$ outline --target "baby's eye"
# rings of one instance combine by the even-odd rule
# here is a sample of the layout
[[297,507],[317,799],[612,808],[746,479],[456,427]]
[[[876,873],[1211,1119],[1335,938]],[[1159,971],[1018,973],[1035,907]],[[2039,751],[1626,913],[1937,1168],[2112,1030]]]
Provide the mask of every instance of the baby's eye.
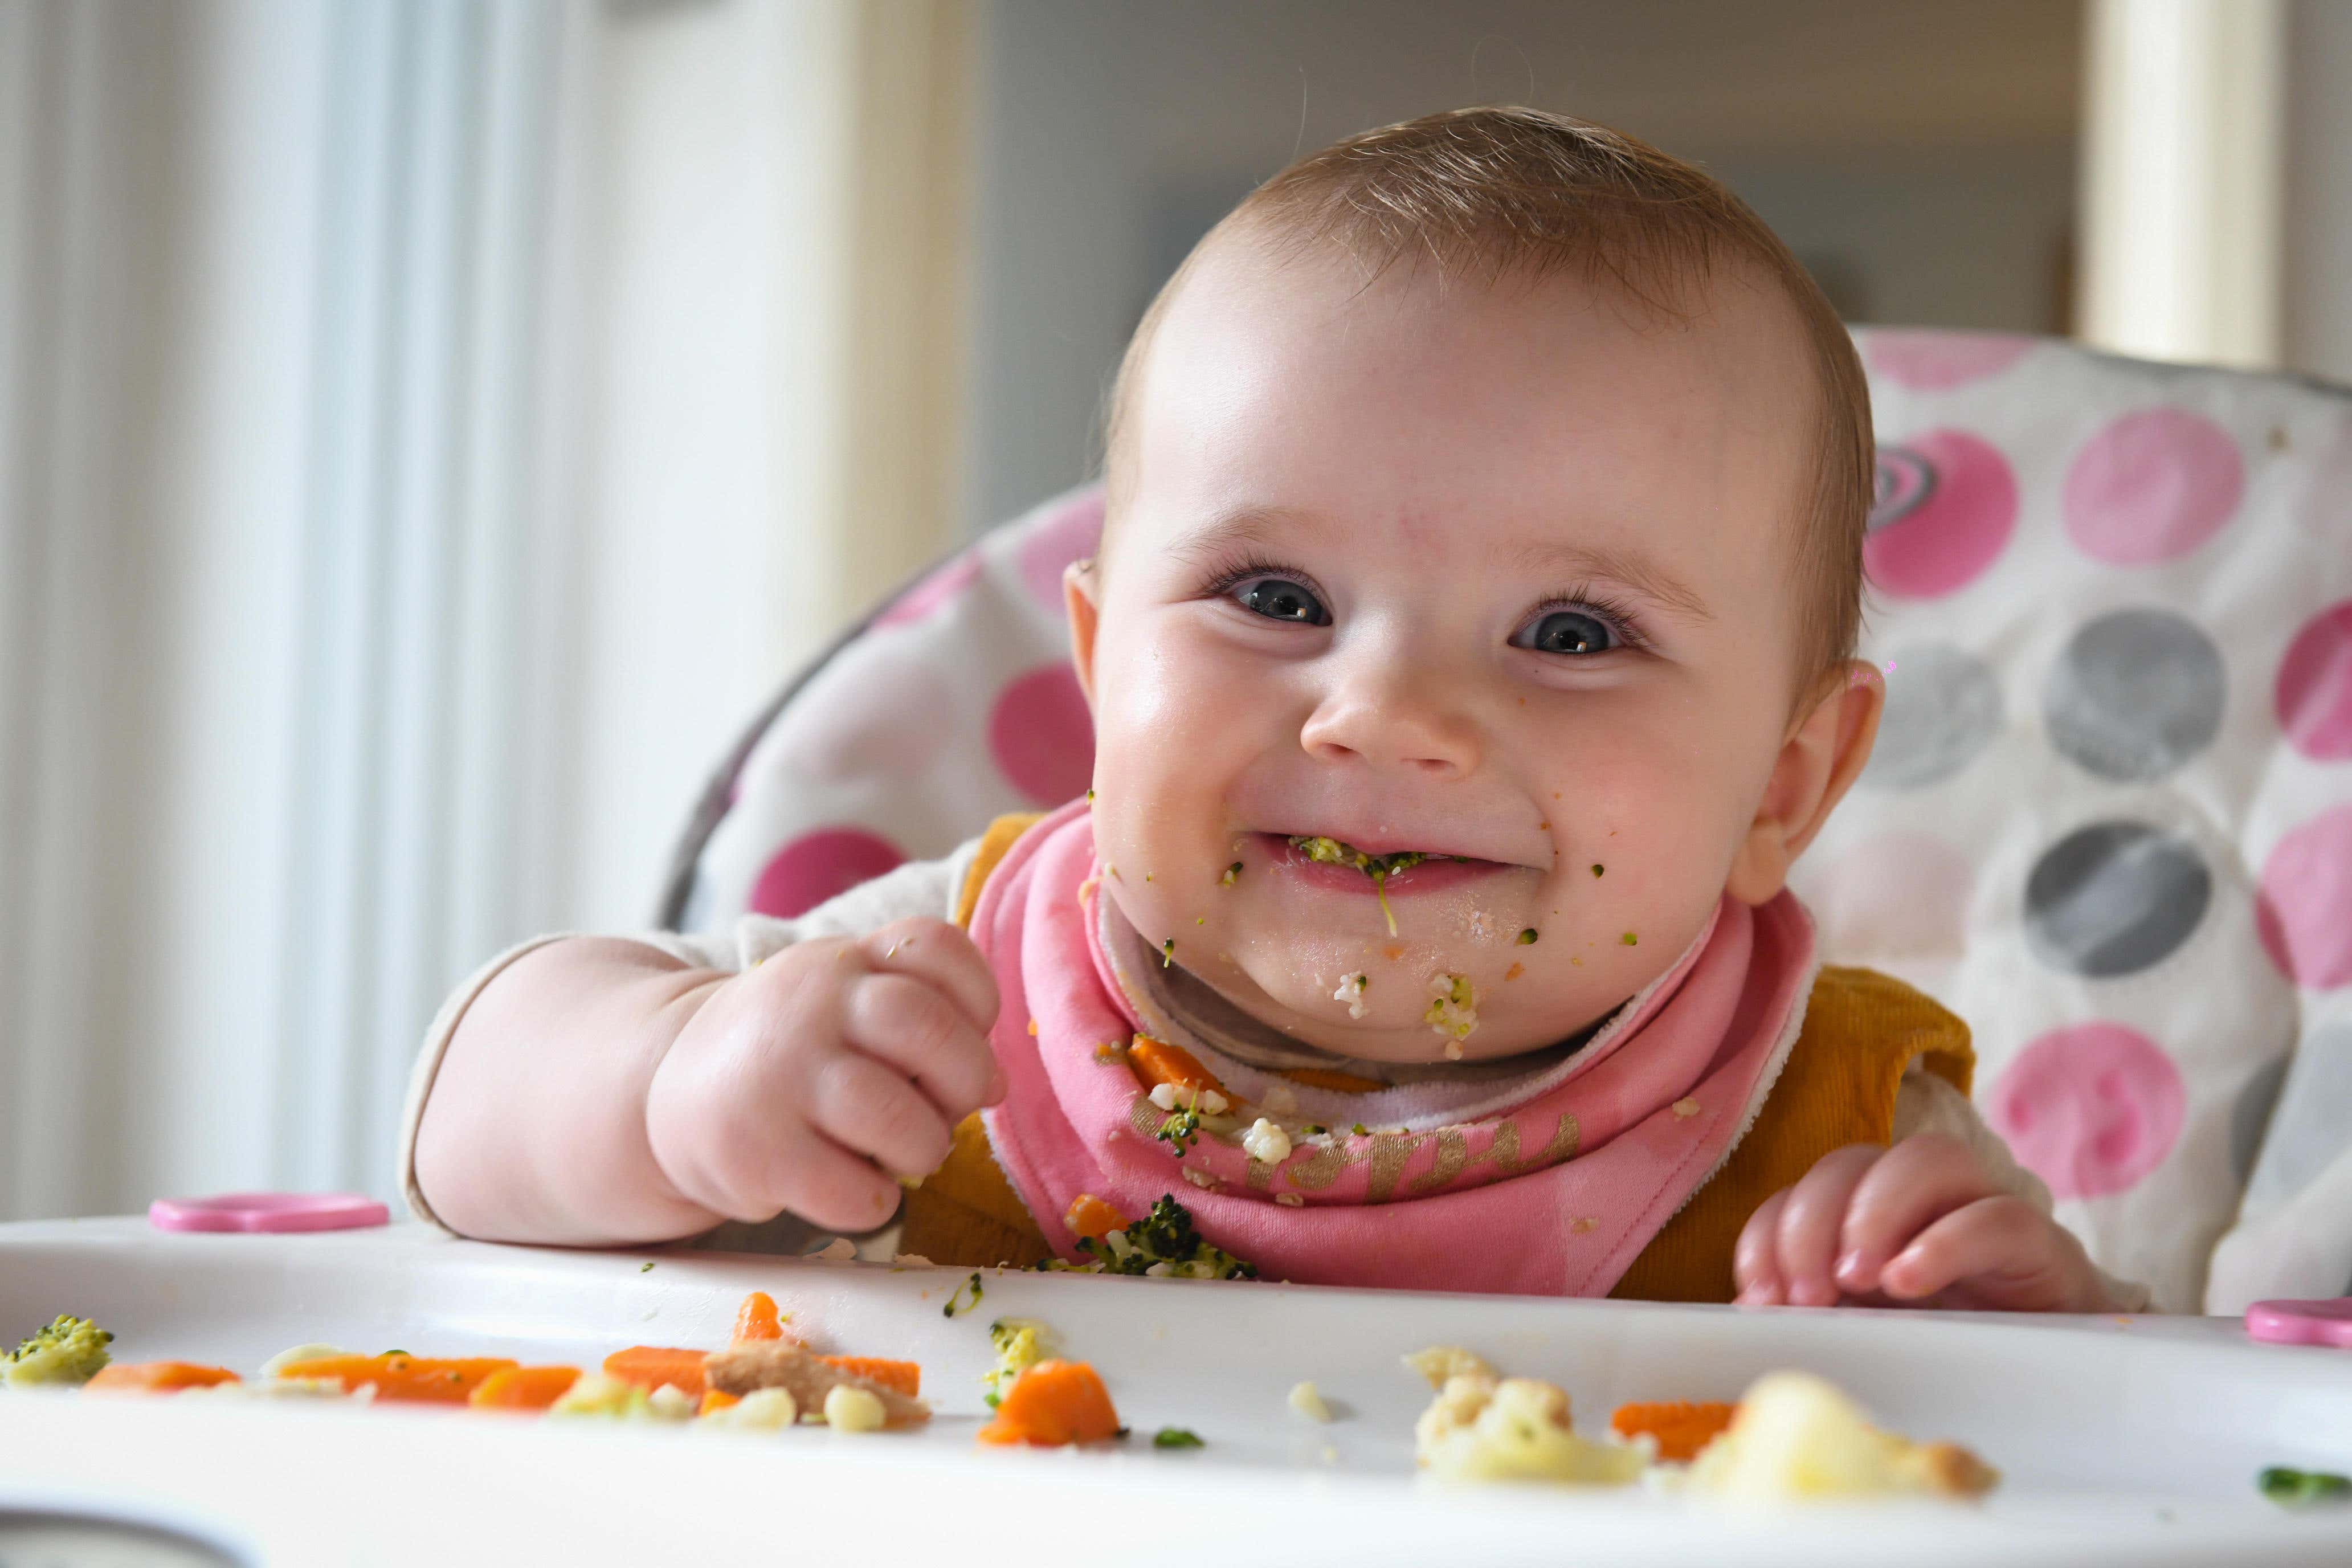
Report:
[[1275,576],[1257,576],[1234,584],[1231,595],[1242,606],[1255,614],[1275,620],[1314,626],[1328,625],[1330,618],[1327,610],[1311,591],[1292,579]]
[[1601,653],[1623,645],[1622,640],[1606,622],[1590,614],[1570,609],[1554,609],[1538,616],[1513,640],[1513,645],[1545,653],[1574,656]]

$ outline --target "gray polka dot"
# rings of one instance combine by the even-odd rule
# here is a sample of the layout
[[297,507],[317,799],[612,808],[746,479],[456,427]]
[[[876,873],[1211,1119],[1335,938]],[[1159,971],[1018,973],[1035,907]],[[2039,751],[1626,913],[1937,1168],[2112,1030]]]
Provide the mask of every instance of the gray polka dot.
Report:
[[2024,930],[2036,956],[2051,967],[2093,978],[2114,977],[2149,968],[2177,949],[2197,927],[2210,900],[2211,876],[2192,846],[2149,825],[2110,820],[2080,828],[2043,853],[2030,873],[2025,893]]
[[1923,456],[1903,446],[1885,446],[1877,449],[1874,465],[1873,505],[1865,527],[1871,532],[1896,522],[1918,510],[1931,498],[1937,486],[1935,469]]
[[1957,775],[1979,755],[2001,728],[2002,708],[2000,686],[1990,668],[1971,655],[1948,645],[1933,644],[1895,650],[1885,677],[1886,699],[1876,743],[1863,779],[1874,786],[1895,790],[1922,789]]
[[2233,1172],[2242,1187],[2250,1180],[2292,1058],[2283,1055],[2257,1068],[2234,1100],[2231,1119],[2231,1151]]
[[2352,1152],[2347,1128],[2352,1128],[2352,1024],[2339,1022],[2315,1029],[2294,1053],[2245,1199],[2250,1207],[2265,1207],[2305,1189],[2334,1163]]
[[2050,671],[2043,691],[2044,716],[2053,742],[2061,752],[2099,778],[2120,782],[2149,782],[2171,773],[2210,744],[2220,729],[2226,695],[2221,655],[2206,634],[2189,620],[2166,610],[2135,607],[2105,616],[2078,630]]

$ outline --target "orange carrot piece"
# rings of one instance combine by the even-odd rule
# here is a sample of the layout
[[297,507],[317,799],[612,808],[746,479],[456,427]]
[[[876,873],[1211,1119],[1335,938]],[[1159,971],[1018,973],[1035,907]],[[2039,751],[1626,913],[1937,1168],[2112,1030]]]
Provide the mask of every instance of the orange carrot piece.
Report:
[[110,1363],[82,1385],[88,1390],[100,1392],[163,1394],[241,1382],[237,1373],[222,1368],[175,1361],[163,1361],[142,1363]]
[[698,1415],[706,1416],[740,1403],[740,1396],[715,1388],[705,1389],[698,1409]]
[[1612,1415],[1612,1429],[1626,1439],[1646,1433],[1655,1439],[1660,1460],[1686,1463],[1694,1459],[1704,1447],[1729,1426],[1738,1409],[1735,1404],[1720,1402],[1655,1402],[1628,1404],[1618,1407]]
[[340,1381],[347,1391],[373,1384],[381,1400],[460,1404],[467,1401],[476,1387],[495,1373],[517,1367],[519,1363],[508,1358],[426,1358],[392,1352],[375,1356],[346,1355],[293,1363],[279,1369],[279,1378]]
[[745,1297],[736,1318],[731,1337],[733,1342],[782,1340],[786,1337],[776,1302],[764,1291],[753,1291]]
[[1223,1092],[1222,1084],[1197,1059],[1182,1048],[1138,1033],[1130,1044],[1129,1058],[1135,1071],[1147,1087],[1166,1083],[1181,1090]]
[[1391,1087],[1378,1080],[1334,1069],[1309,1068],[1286,1069],[1282,1076],[1301,1086],[1346,1094],[1366,1094]]
[[698,1350],[636,1345],[613,1353],[603,1363],[604,1373],[654,1392],[666,1384],[676,1387],[685,1394],[698,1399],[707,1387],[703,1364],[707,1352]]
[[1071,1203],[1065,1215],[1065,1223],[1073,1233],[1080,1237],[1098,1240],[1108,1232],[1125,1228],[1130,1222],[1108,1202],[1090,1194],[1082,1194]]
[[1088,1363],[1050,1360],[1036,1363],[1022,1373],[1001,1400],[995,1417],[977,1434],[982,1442],[1052,1447],[1115,1437],[1121,1426],[1106,1387]]
[[920,1367],[918,1363],[880,1358],[828,1355],[817,1358],[824,1363],[852,1375],[897,1391],[910,1398],[919,1397]]
[[475,1408],[525,1411],[544,1411],[565,1394],[582,1374],[579,1368],[562,1365],[512,1367],[493,1373],[476,1386],[466,1403]]

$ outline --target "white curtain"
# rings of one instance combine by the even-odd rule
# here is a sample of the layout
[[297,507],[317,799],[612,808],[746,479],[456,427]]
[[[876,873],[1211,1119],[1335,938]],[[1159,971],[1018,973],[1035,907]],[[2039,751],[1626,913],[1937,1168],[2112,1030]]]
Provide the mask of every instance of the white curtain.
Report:
[[132,1209],[157,1194],[269,1185],[386,1190],[399,1092],[420,1029],[447,986],[501,944],[537,929],[626,927],[648,917],[667,845],[706,768],[769,689],[886,582],[944,541],[948,505],[850,526],[876,423],[843,413],[853,358],[843,323],[875,308],[849,251],[875,173],[858,124],[877,112],[877,16],[936,46],[944,12],[919,0],[601,5],[577,1],[0,0],[0,1218]]

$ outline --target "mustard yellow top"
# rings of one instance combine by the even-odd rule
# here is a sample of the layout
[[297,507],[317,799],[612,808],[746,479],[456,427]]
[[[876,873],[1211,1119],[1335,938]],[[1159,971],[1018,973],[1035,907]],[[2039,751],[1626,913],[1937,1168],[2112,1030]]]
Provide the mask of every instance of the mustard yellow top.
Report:
[[[1733,1299],[1733,1247],[1748,1216],[1772,1194],[1796,1182],[1822,1155],[1850,1143],[1890,1141],[1899,1081],[1916,1061],[1966,1094],[1975,1061],[1966,1024],[1925,995],[1893,978],[1863,968],[1823,967],[1814,984],[1802,1028],[1754,1122],[1723,1165],[1641,1253],[1611,1294],[1634,1300],[1721,1302]],[[958,1126],[948,1163],[909,1195],[902,1212],[901,1249],[945,1265],[1027,1267],[1052,1256],[1043,1233],[999,1168],[977,1115]],[[999,818],[985,834],[959,903],[958,920],[968,926],[983,880],[1036,816]]]

